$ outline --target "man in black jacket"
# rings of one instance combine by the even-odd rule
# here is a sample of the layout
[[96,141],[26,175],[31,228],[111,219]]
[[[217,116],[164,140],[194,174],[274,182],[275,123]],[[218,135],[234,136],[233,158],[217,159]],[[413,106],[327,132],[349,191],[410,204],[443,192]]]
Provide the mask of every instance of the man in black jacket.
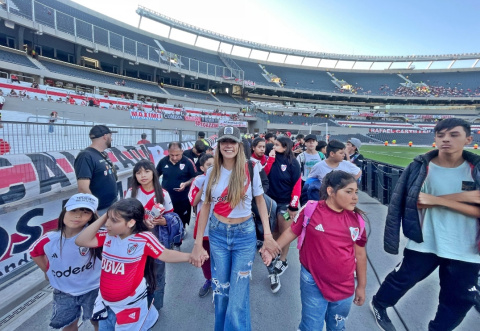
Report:
[[404,234],[409,240],[403,253],[403,260],[385,279],[371,302],[371,307],[378,325],[381,329],[390,331],[395,329],[387,315],[386,308],[394,306],[409,290],[439,267],[440,286],[439,303],[435,318],[430,321],[428,330],[453,330],[460,324],[467,313],[479,298],[479,293],[475,286],[480,268],[479,242],[476,237],[479,230],[480,204],[480,156],[463,150],[472,140],[470,125],[462,119],[453,118],[441,121],[434,128],[435,142],[438,149],[419,156],[406,168],[399,180],[391,199],[388,212],[384,237],[384,248],[388,253],[398,254],[401,224]]

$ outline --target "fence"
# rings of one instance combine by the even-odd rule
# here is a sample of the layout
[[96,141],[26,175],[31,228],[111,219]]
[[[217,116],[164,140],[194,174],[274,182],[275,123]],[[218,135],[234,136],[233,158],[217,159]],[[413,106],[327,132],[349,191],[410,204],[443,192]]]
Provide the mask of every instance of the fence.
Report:
[[390,202],[391,197],[398,180],[404,169],[400,167],[368,159],[364,159],[362,166],[362,172],[361,189],[370,196],[376,199],[383,204],[388,205]]
[[[47,123],[49,118],[44,118],[34,117],[43,121],[45,123],[29,122],[20,122],[8,121],[0,122],[0,138],[7,142],[10,147],[9,154],[20,154],[69,150],[83,149],[91,144],[88,134],[93,125],[83,125],[63,124],[57,123],[53,124]],[[198,131],[188,130],[162,129],[142,127],[133,127],[115,126],[110,129],[118,132],[113,134],[113,145],[126,146],[136,145],[141,138],[141,134],[146,133],[147,139],[152,143],[157,143],[177,141],[183,142],[196,140]],[[207,137],[216,134],[216,132],[206,132]]]

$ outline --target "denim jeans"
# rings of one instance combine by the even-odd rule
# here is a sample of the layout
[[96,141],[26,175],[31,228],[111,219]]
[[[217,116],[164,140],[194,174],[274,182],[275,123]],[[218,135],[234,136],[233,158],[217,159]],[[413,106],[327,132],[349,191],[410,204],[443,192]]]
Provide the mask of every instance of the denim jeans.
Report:
[[300,282],[302,309],[302,318],[299,326],[299,330],[303,331],[318,330],[322,330],[325,322],[327,331],[334,330],[345,330],[345,322],[350,310],[353,299],[353,296],[336,302],[330,302],[325,299],[317,286],[313,277],[302,265],[301,267],[300,278]]
[[212,278],[213,298],[215,306],[215,331],[234,330],[238,330],[247,331],[251,330],[250,317],[250,307],[249,290],[252,267],[256,251],[256,241],[255,224],[252,217],[241,224],[226,224],[221,222],[212,214],[210,217],[209,238],[210,242],[210,252],[212,272]]
[[159,260],[155,260],[155,263],[154,263],[156,271],[156,289],[153,295],[149,295],[148,299],[150,303],[152,298],[154,299],[154,303],[153,301],[154,307],[158,310],[160,310],[163,306],[165,287],[165,262],[163,262]]

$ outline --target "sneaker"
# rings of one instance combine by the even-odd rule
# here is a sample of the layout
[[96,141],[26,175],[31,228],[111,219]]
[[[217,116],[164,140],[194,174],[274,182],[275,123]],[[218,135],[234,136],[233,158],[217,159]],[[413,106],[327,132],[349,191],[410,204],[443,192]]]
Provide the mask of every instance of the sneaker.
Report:
[[288,265],[287,260],[284,261],[278,260],[275,265],[274,270],[275,273],[279,276],[280,276],[285,272],[288,267]]
[[373,299],[370,303],[370,307],[373,313],[376,323],[381,330],[388,331],[396,331],[395,327],[394,326],[388,316],[385,308],[382,308],[375,304]]
[[280,280],[279,276],[275,273],[271,274],[269,274],[270,281],[271,285],[270,283],[272,293],[276,293],[280,290],[281,286]]
[[211,287],[211,280],[206,280],[202,287],[200,288],[199,293],[199,297],[203,297],[207,296],[210,291]]

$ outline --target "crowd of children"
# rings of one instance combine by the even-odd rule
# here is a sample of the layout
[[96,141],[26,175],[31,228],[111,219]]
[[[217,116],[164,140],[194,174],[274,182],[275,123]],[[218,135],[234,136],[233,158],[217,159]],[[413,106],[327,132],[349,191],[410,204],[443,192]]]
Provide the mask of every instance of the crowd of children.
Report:
[[[76,331],[79,318],[90,319],[96,330],[149,330],[158,320],[158,310],[162,308],[165,285],[165,262],[188,262],[202,269],[205,280],[198,293],[201,298],[212,292],[215,309],[215,330],[251,330],[249,297],[252,266],[257,250],[268,267],[271,291],[276,294],[281,288],[280,277],[288,268],[288,247],[297,238],[301,266],[300,281],[302,312],[300,330],[343,330],[352,304],[363,305],[366,299],[366,214],[356,207],[358,200],[358,186],[363,158],[359,152],[361,141],[353,137],[345,144],[339,141],[319,142],[315,135],[301,136],[295,145],[289,136],[273,137],[273,144],[267,152],[272,136],[256,137],[252,140],[243,138],[237,127],[223,127],[219,130],[213,155],[204,152],[198,155],[199,175],[192,181],[188,197],[196,216],[193,252],[186,253],[171,249],[183,238],[183,224],[176,214],[168,192],[162,188],[155,165],[148,160],[138,161],[134,167],[131,185],[123,199],[114,203],[103,216],[97,218],[98,199],[92,195],[79,193],[69,199],[59,215],[57,230],[47,233],[34,243],[30,249],[31,257],[45,273],[54,290],[53,310],[50,327]],[[420,192],[418,208],[427,209],[437,205],[477,217],[478,208],[445,202],[447,198],[436,197]],[[383,291],[381,287],[372,304],[378,325],[385,330],[394,330],[384,308],[392,304],[391,295]],[[464,125],[454,123],[436,130],[440,146],[445,133]],[[479,269],[477,264],[467,271],[473,275]],[[469,193],[463,199],[478,203]],[[454,148],[446,146],[440,149],[440,157],[446,153],[443,149]],[[417,249],[413,242],[406,248]],[[386,281],[397,276],[394,271]]]

